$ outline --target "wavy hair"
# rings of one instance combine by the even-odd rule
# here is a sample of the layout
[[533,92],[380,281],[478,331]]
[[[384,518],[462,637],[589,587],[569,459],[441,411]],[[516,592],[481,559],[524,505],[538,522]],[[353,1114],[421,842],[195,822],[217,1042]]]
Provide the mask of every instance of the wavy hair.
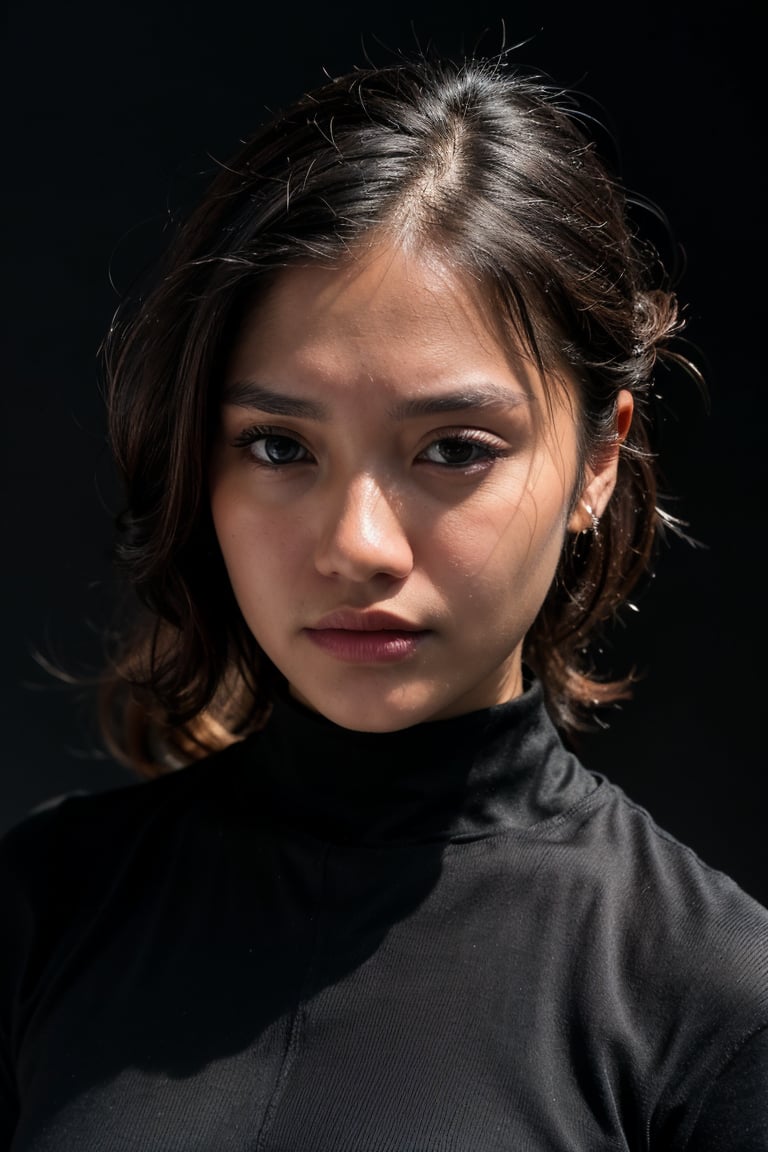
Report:
[[102,726],[112,752],[144,774],[153,774],[234,741],[263,724],[279,676],[241,618],[216,541],[207,499],[206,476],[224,364],[244,314],[286,266],[318,262],[337,267],[371,236],[430,247],[454,272],[483,287],[514,341],[551,377],[566,372],[577,383],[582,466],[597,458],[613,433],[617,393],[626,388],[634,395],[634,420],[619,455],[618,482],[597,532],[568,539],[547,598],[525,640],[524,660],[543,685],[549,712],[566,735],[586,725],[592,709],[629,695],[632,676],[610,679],[597,673],[589,655],[593,643],[647,571],[664,514],[659,508],[653,442],[652,380],[659,359],[676,362],[696,377],[696,367],[674,347],[682,327],[676,299],[657,252],[635,234],[622,186],[601,157],[574,96],[501,60],[416,60],[357,70],[311,92],[263,125],[220,170],[169,246],[150,290],[122,304],[102,347],[109,436],[126,499],[116,527],[116,561],[138,602],[121,632],[102,682]]

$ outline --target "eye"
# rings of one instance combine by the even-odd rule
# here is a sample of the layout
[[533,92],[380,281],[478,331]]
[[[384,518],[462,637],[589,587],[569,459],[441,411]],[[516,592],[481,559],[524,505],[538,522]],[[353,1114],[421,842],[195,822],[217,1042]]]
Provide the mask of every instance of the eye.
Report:
[[420,459],[445,467],[462,468],[496,459],[503,454],[496,446],[478,437],[462,434],[438,439],[428,446],[420,455]]
[[248,448],[248,454],[256,463],[270,467],[280,467],[304,462],[311,459],[310,453],[297,439],[279,431],[264,427],[256,427],[245,430],[234,442],[235,447]]

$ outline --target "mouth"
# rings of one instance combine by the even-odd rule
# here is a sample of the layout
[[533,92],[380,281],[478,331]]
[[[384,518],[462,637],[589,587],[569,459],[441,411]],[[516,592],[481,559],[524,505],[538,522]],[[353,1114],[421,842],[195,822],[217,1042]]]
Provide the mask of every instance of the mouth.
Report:
[[352,663],[394,663],[411,657],[429,634],[428,630],[395,615],[380,611],[360,611],[341,609],[329,614],[312,626],[305,629],[306,635],[314,645],[335,658]]
[[311,626],[311,630],[346,630],[358,632],[375,632],[384,631],[415,632],[426,631],[421,626],[395,614],[377,609],[360,610],[348,608],[342,608],[327,614]]

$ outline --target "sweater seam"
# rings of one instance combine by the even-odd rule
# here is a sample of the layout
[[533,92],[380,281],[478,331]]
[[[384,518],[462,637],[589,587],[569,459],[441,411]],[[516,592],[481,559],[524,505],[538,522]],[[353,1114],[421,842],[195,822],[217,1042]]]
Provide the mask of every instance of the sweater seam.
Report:
[[322,927],[325,894],[331,850],[329,844],[323,859],[317,906],[317,915],[313,940],[312,952],[299,988],[284,1054],[271,1097],[266,1107],[262,1124],[258,1134],[255,1146],[256,1152],[263,1152],[268,1138],[277,1116],[294,1066],[299,1053],[306,1022],[307,1005],[311,997]]

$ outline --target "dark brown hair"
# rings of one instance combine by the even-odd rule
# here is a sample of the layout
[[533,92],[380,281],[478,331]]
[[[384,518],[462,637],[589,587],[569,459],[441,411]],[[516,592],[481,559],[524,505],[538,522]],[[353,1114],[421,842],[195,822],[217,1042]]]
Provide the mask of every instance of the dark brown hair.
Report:
[[617,486],[597,532],[569,539],[549,594],[525,641],[524,662],[542,682],[553,720],[567,733],[583,725],[590,709],[627,695],[629,679],[603,679],[589,663],[589,646],[646,572],[660,522],[651,436],[653,371],[660,356],[697,372],[672,346],[681,328],[676,301],[655,252],[636,238],[622,189],[598,154],[573,97],[502,61],[417,60],[354,71],[310,93],[263,126],[221,170],[170,246],[150,292],[123,305],[103,346],[110,437],[127,500],[117,531],[116,557],[140,604],[104,677],[103,725],[113,752],[148,774],[196,757],[257,727],[266,715],[277,675],[245,625],[230,587],[214,534],[207,501],[206,474],[222,369],[245,309],[286,266],[318,261],[337,266],[370,234],[430,246],[453,271],[481,285],[516,342],[550,375],[566,370],[579,387],[582,464],[595,459],[613,432],[617,392],[629,389],[636,409],[628,438],[621,448]]

